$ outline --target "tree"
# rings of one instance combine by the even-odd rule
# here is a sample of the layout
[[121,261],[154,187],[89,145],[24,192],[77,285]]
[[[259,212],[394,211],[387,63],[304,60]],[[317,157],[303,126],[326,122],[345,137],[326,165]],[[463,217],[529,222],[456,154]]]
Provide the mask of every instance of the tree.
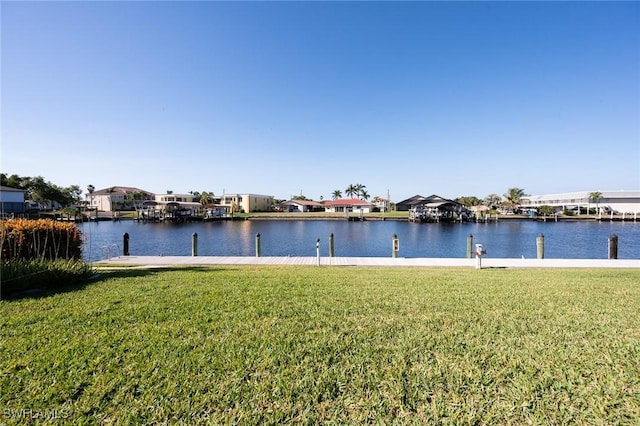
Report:
[[359,195],[362,200],[367,200],[371,197],[370,196],[366,190],[362,189],[360,192],[360,195]]
[[338,199],[342,197],[342,191],[338,190],[334,190],[332,194],[332,196],[333,200],[334,200]]
[[68,198],[70,202],[71,203],[75,204],[79,204],[81,201],[82,191],[79,185],[72,185],[72,186],[65,188],[64,191]]
[[172,190],[168,190],[167,189],[166,194],[169,195],[173,194],[173,191]]
[[366,186],[358,183],[354,186],[355,190],[355,192],[358,198],[362,198],[362,194],[365,190]]
[[528,196],[523,189],[517,188],[509,188],[505,194],[504,193],[506,207],[511,210],[517,210],[521,204],[524,198]]
[[346,188],[345,193],[345,195],[352,197],[357,193],[357,189],[356,189],[355,185],[351,184]]
[[93,207],[93,193],[96,189],[96,187],[90,184],[88,185],[87,186],[87,191],[89,194],[89,208]]
[[203,191],[200,195],[199,200],[200,203],[204,206],[211,203],[211,196],[207,191]]
[[127,201],[131,204],[136,211],[138,211],[141,209],[142,205],[141,201],[143,201],[147,198],[147,194],[141,191],[135,191],[128,193],[126,197]]
[[603,198],[602,193],[598,191],[594,191],[589,194],[589,199],[594,202],[596,203],[596,211],[599,212],[599,203],[602,198]]
[[544,205],[539,207],[538,206],[537,211],[538,215],[549,216],[554,214],[555,213],[555,209],[551,206],[547,205]]
[[496,194],[491,194],[484,198],[483,203],[485,205],[491,209],[496,209],[502,202],[502,198],[500,195]]
[[482,203],[481,200],[474,196],[462,196],[464,197],[459,197],[454,200],[459,203],[464,205],[466,207],[478,206]]

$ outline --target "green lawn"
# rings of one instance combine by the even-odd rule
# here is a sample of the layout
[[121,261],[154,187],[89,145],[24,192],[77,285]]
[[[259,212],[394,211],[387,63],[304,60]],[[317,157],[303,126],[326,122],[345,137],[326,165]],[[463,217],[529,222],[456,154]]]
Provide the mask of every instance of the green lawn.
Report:
[[0,423],[21,424],[30,416],[56,423],[64,420],[70,423],[265,424],[283,423],[330,424],[396,423],[483,424],[640,424],[640,270],[505,270],[279,267],[251,266],[102,272],[102,279],[75,290],[42,297],[0,302]]

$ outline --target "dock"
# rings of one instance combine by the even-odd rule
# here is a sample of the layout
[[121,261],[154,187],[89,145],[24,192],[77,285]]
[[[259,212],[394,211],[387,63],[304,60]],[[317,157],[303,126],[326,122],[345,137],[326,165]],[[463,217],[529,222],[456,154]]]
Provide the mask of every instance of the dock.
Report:
[[[281,265],[320,266],[383,267],[433,267],[476,268],[476,258],[425,258],[361,257],[289,257],[213,256],[118,256],[105,260],[94,262],[95,267],[140,267],[144,268],[201,266],[214,265]],[[640,269],[640,259],[549,259],[497,258],[483,257],[482,262],[483,269],[499,268],[503,269],[514,268],[628,268]]]

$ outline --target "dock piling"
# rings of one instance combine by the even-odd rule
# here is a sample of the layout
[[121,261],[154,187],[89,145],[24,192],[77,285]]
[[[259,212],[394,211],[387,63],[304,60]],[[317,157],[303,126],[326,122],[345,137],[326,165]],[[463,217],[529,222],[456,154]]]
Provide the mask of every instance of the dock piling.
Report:
[[332,232],[329,237],[329,257],[334,257],[334,235]]
[[537,236],[536,240],[537,254],[537,259],[544,259],[544,236],[542,233]]
[[612,234],[609,238],[608,243],[608,259],[613,260],[617,259],[618,257],[618,237],[616,234]]
[[125,256],[129,256],[129,234],[125,232],[123,235],[123,255]]

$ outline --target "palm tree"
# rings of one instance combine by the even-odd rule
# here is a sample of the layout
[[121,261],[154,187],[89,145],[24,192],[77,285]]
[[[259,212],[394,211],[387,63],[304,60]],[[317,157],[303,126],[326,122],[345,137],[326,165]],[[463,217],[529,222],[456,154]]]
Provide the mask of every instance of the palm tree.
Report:
[[352,183],[346,188],[345,193],[345,195],[352,197],[353,197],[353,195],[357,193],[356,185],[355,187]]
[[356,184],[355,186],[356,196],[357,194],[358,198],[361,198],[363,190],[364,191],[366,187],[367,186],[360,184]]
[[599,212],[599,203],[602,198],[603,198],[602,193],[598,191],[594,191],[589,194],[589,199],[596,203],[596,211]]
[[516,210],[520,205],[525,197],[528,196],[523,189],[517,188],[509,188],[505,194],[504,194],[506,206],[511,210]]
[[338,199],[342,197],[342,191],[338,190],[334,190],[332,194],[332,196],[333,200],[334,200]]
[[362,189],[360,192],[360,198],[363,200],[367,200],[371,197],[370,196],[366,190]]
[[90,200],[90,207],[94,206],[93,205],[93,194],[95,190],[95,189],[94,185],[91,185],[91,184],[87,186],[87,191],[89,192]]
[[202,194],[200,194],[199,202],[204,206],[211,203],[211,198],[210,194],[206,191],[203,191]]

